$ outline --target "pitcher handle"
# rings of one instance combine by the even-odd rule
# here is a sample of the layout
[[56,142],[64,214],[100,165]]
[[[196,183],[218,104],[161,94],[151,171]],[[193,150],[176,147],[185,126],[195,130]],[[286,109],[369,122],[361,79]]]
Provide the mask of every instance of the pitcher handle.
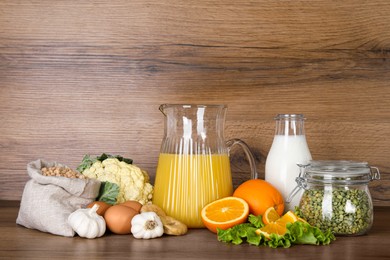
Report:
[[253,155],[249,148],[249,147],[245,142],[240,139],[231,139],[226,142],[226,143],[229,154],[231,149],[234,145],[238,144],[244,151],[247,157],[251,170],[251,179],[257,179],[258,177],[258,173],[257,173],[255,160]]

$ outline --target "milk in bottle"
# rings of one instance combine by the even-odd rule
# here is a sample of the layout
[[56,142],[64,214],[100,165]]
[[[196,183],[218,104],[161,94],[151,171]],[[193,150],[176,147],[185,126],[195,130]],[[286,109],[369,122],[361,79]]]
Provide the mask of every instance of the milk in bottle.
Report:
[[280,114],[275,117],[276,125],[276,130],[272,145],[266,160],[265,173],[265,180],[269,182],[282,193],[285,203],[285,211],[294,210],[296,205],[298,206],[303,191],[296,195],[290,203],[286,203],[287,198],[296,185],[295,177],[298,177],[300,169],[297,164],[305,164],[312,159],[306,140],[304,129],[304,116],[301,114]]

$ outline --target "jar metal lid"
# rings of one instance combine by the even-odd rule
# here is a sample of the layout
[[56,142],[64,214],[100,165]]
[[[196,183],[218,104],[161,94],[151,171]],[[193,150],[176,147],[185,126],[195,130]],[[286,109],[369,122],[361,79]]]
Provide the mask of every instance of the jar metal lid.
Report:
[[300,189],[306,189],[308,183],[312,183],[322,185],[367,185],[371,180],[380,180],[380,173],[378,168],[376,167],[369,166],[367,162],[345,161],[347,160],[335,161],[330,160],[324,161],[316,161],[312,160],[307,164],[297,164],[300,168],[299,177],[296,178],[297,185],[291,192],[286,201],[287,203],[291,202],[292,198],[297,194]]
[[367,183],[371,181],[376,179],[380,179],[380,174],[378,168],[369,166],[368,162],[347,161],[343,160],[337,161],[315,161],[311,160],[307,165],[299,165],[303,171],[302,177],[309,182],[316,182],[340,184],[356,184]]

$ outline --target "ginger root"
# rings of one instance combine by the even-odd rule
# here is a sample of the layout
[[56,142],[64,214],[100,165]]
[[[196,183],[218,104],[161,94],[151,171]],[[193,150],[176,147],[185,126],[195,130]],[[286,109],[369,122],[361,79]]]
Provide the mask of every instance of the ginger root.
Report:
[[155,212],[160,218],[162,222],[164,229],[164,233],[170,235],[183,235],[187,233],[188,229],[186,225],[178,220],[166,214],[163,209],[162,209],[158,206],[154,204],[147,204],[142,206],[140,212]]
[[186,225],[178,220],[170,216],[166,216],[162,218],[161,217],[162,224],[163,222],[164,233],[170,235],[182,235],[186,234],[188,229]]
[[143,212],[155,212],[160,218],[163,217],[167,216],[163,209],[162,209],[158,206],[154,204],[146,204],[142,206],[140,210],[141,214]]

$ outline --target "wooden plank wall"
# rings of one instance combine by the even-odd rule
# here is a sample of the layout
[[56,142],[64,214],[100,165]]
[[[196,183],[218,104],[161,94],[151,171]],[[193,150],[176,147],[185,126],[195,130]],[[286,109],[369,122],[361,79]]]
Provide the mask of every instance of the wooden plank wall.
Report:
[[[167,0],[101,1],[1,0],[0,5],[0,200],[20,200],[27,179],[26,164],[38,158],[58,161],[75,168],[84,155],[106,152],[132,157],[137,165],[147,170],[153,179],[163,132],[163,116],[157,108],[163,103],[223,103],[229,106],[226,123],[226,138],[238,137],[247,142],[256,155],[258,171],[263,178],[265,159],[271,145],[274,132],[274,116],[279,113],[304,113],[307,118],[306,127],[308,142],[314,159],[346,159],[366,161],[382,170],[382,180],[369,185],[376,205],[390,206],[390,2],[386,0],[365,1],[361,0],[331,1],[212,0],[180,1]],[[242,153],[236,150],[231,157],[236,183],[247,178],[248,167]]]

